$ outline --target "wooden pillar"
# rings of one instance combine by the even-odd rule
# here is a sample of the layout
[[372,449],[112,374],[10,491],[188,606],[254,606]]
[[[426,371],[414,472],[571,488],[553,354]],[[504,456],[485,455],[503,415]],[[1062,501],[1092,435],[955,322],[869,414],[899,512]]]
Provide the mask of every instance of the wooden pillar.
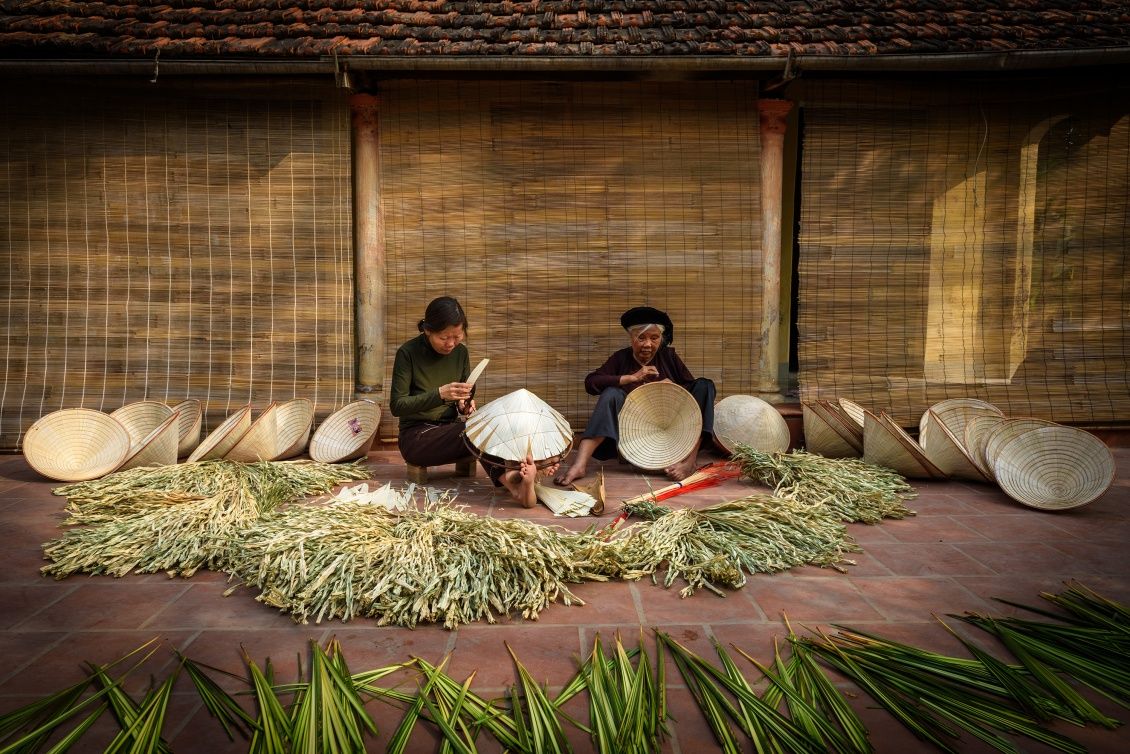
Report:
[[767,400],[780,399],[780,354],[781,232],[784,140],[786,131],[786,119],[792,106],[791,101],[762,99],[758,103],[760,134],[760,182],[762,233],[762,303],[759,333],[758,392]]
[[352,116],[352,166],[355,321],[356,351],[356,393],[360,396],[383,398],[383,381],[385,370],[385,267],[386,259],[383,220],[381,210],[378,97],[368,94],[354,94],[349,99]]

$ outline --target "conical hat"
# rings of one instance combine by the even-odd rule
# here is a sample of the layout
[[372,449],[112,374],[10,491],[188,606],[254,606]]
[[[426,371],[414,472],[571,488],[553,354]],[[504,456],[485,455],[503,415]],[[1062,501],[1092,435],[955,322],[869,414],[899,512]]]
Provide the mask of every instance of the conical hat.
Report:
[[842,412],[852,419],[861,432],[862,431],[864,419],[864,408],[859,404],[844,398],[838,398],[837,402]]
[[856,450],[857,456],[863,452],[863,433],[861,427],[856,427],[854,421],[841,410],[838,405],[828,401],[814,401],[811,405],[812,410],[824,420],[841,438],[845,442]]
[[228,451],[244,436],[251,426],[251,407],[248,403],[229,416],[200,443],[187,459],[188,463],[203,460],[224,458]]
[[995,479],[994,474],[987,461],[985,452],[988,440],[993,430],[1000,424],[1006,420],[1004,416],[988,415],[970,417],[965,426],[965,447],[970,457],[987,479]]
[[276,411],[279,404],[272,402],[268,406],[252,424],[246,433],[228,452],[225,456],[227,460],[251,463],[252,462],[274,460],[278,452],[278,431]]
[[687,457],[702,434],[702,416],[700,408],[692,395],[681,386],[668,382],[653,382],[634,389],[628,395],[619,414],[619,453],[627,461],[638,468],[646,470],[662,470]]
[[309,399],[297,398],[280,403],[276,411],[278,450],[273,460],[289,458],[300,454],[305,451],[309,440],[314,416],[314,405]]
[[1026,505],[1043,510],[1063,510],[1084,505],[1103,495],[1113,482],[1115,471],[1114,457],[1103,442],[1084,430],[1062,425],[1031,429],[1005,443],[997,455],[994,470],[1001,488],[1012,498]]
[[1016,437],[1032,429],[1056,426],[1062,426],[1052,421],[1025,417],[1007,419],[992,430],[986,442],[985,455],[986,462],[989,467],[994,469],[999,451],[1007,443]]
[[131,442],[131,449],[135,447],[168,418],[173,412],[172,408],[161,402],[149,400],[142,400],[129,403],[113,411],[110,415],[121,423],[126,429],[129,434]]
[[171,407],[173,411],[179,413],[179,422],[178,457],[187,456],[196,448],[201,439],[202,419],[201,402],[196,399],[187,399]]
[[132,449],[130,454],[117,470],[122,471],[138,467],[147,466],[175,465],[177,461],[177,452],[180,432],[179,413],[175,412]]
[[892,469],[909,478],[942,478],[943,474],[925,457],[917,443],[883,413],[877,416],[865,410],[864,419],[864,446],[863,461]]
[[714,438],[721,449],[732,454],[739,443],[765,453],[783,453],[788,449],[790,442],[789,428],[779,411],[770,404],[758,397],[747,395],[730,395],[716,404],[714,414]]
[[378,430],[381,414],[380,406],[375,402],[367,400],[357,400],[339,409],[324,420],[313,434],[309,444],[309,456],[315,461],[326,463],[335,463],[365,455],[372,443]]
[[970,398],[955,398],[941,401],[934,404],[923,413],[919,423],[919,436],[923,432],[930,418],[930,410],[944,421],[956,437],[964,437],[964,426],[967,420],[973,416],[990,414],[1003,415],[1003,411],[994,405],[982,400]]
[[920,437],[920,444],[926,457],[948,477],[966,479],[977,481],[988,481],[987,476],[980,470],[963,445],[952,433],[945,422],[938,415],[933,415],[929,419]]
[[520,389],[494,400],[480,408],[466,420],[465,438],[481,453],[520,463],[530,453],[536,463],[561,457],[570,447],[573,435],[567,419],[527,389]]
[[829,458],[859,458],[860,452],[850,444],[808,403],[802,403],[803,428],[805,440],[805,448],[809,452]]
[[27,463],[40,474],[51,479],[67,482],[85,481],[99,478],[115,470],[129,453],[131,444],[128,432],[123,425],[111,416],[93,409],[75,408],[55,411],[40,418],[28,430],[23,439],[22,448]]

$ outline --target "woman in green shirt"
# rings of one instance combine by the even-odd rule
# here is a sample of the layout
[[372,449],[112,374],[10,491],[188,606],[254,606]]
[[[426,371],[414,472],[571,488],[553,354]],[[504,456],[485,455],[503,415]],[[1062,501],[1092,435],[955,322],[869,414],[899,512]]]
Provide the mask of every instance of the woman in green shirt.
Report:
[[[465,383],[471,369],[468,351],[463,343],[468,325],[465,313],[456,298],[444,296],[431,301],[417,327],[421,334],[403,344],[396,352],[390,395],[391,413],[400,419],[398,445],[405,462],[418,466],[445,465],[470,458],[472,454],[463,437],[463,419],[475,411],[471,385]],[[506,469],[501,459],[484,458],[481,463],[496,486],[505,486],[515,499],[527,508],[536,505],[534,483],[537,471],[531,458],[523,462],[518,469]]]

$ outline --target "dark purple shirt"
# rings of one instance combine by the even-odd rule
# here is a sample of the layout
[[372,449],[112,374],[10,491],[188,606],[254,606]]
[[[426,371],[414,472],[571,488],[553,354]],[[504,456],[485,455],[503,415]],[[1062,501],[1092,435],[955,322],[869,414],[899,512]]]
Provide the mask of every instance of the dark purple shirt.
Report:
[[[619,380],[621,376],[637,372],[641,367],[633,356],[631,347],[627,347],[616,352],[598,369],[588,374],[585,379],[585,390],[592,395],[599,395],[605,388],[619,386]],[[652,360],[650,366],[654,366],[658,372],[658,377],[654,381],[666,379],[687,389],[695,379],[671,346],[662,346]],[[648,382],[630,384],[622,386],[626,393]]]

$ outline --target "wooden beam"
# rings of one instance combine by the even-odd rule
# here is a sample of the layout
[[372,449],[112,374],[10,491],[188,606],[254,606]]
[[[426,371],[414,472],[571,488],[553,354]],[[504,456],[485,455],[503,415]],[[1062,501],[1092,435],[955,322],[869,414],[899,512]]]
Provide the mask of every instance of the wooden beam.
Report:
[[370,94],[355,94],[349,100],[352,114],[353,172],[354,266],[356,357],[356,393],[362,397],[384,399],[383,382],[385,370],[385,282],[386,250],[381,206],[379,128],[379,98]]
[[758,104],[761,154],[760,161],[762,240],[762,302],[759,333],[758,366],[758,392],[768,399],[779,398],[781,393],[780,376],[780,321],[782,196],[784,139],[787,128],[787,117],[793,103],[786,100],[759,99]]

